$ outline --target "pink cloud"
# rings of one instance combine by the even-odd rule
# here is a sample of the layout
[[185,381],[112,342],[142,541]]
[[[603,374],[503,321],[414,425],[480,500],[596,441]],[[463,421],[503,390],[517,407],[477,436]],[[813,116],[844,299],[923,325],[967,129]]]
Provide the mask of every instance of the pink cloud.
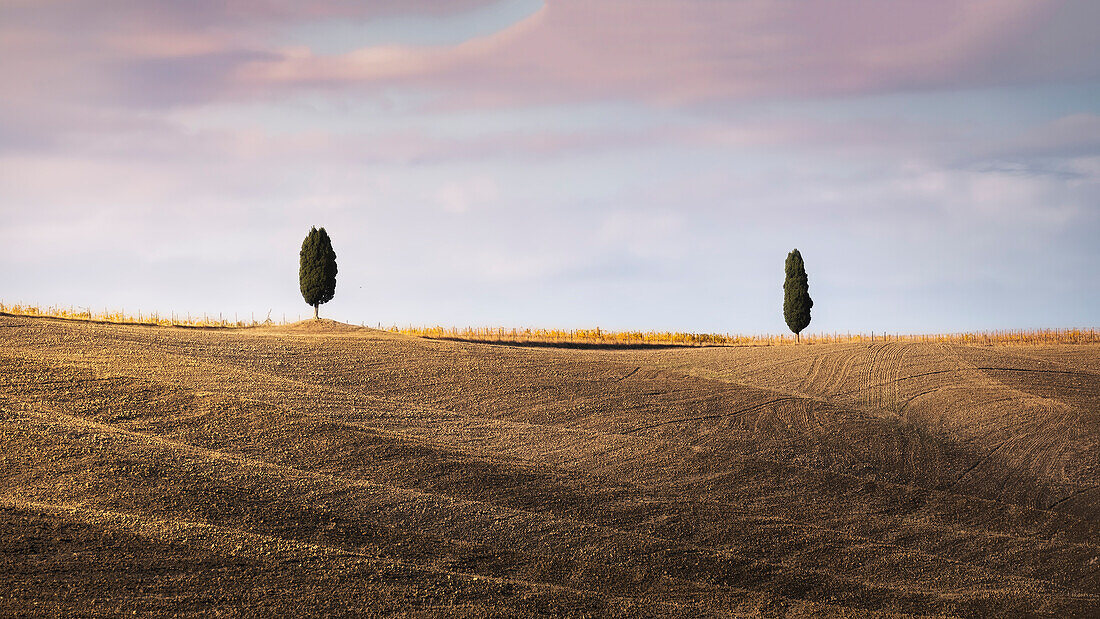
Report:
[[752,0],[733,2],[555,0],[519,23],[494,34],[447,46],[374,46],[328,56],[303,47],[281,47],[277,33],[288,25],[343,18],[362,21],[389,14],[453,14],[483,3],[476,0],[421,2],[328,0],[316,3],[276,2],[113,2],[84,5],[44,1],[7,6],[0,30],[0,95],[30,100],[61,99],[154,106],[273,96],[315,88],[368,91],[401,85],[440,94],[442,104],[463,107],[628,98],[663,105],[767,96],[819,96],[1022,83],[1100,76],[1100,42],[1091,31],[1099,14],[1093,3],[1053,0],[908,0],[874,3],[851,0],[805,3]]
[[0,98],[53,102],[66,99],[84,105],[170,105],[237,98],[248,95],[233,79],[241,65],[262,59],[271,61],[286,57],[272,54],[276,32],[290,24],[329,19],[367,20],[394,15],[447,15],[483,5],[483,0],[322,0],[306,3],[277,0],[247,0],[236,2],[205,0],[178,2],[170,0],[106,0],[102,2],[68,2],[60,0],[13,0],[0,8]]
[[304,47],[279,50],[278,61],[259,60],[239,66],[236,81],[258,91],[299,87],[370,88],[398,84],[446,92],[453,103],[467,105],[518,102],[553,102],[627,97],[662,104],[780,95],[831,95],[911,89],[997,85],[1033,80],[1056,79],[1068,68],[1100,75],[1099,46],[1087,32],[1068,33],[1078,43],[1064,46],[1063,54],[1019,69],[1006,59],[1042,32],[1052,15],[1080,9],[1076,5],[1050,0],[1000,0],[867,3],[850,0],[824,3],[728,2],[685,2],[678,0],[651,2],[563,0],[549,3],[527,19],[493,35],[446,47],[393,46],[364,48],[338,56],[319,55]]

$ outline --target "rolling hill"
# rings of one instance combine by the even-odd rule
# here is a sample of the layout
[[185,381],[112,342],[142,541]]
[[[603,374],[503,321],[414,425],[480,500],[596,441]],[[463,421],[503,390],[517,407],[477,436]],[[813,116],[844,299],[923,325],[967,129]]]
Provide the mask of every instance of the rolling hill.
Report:
[[1096,616],[1100,610],[1100,345],[994,346],[886,342],[773,347],[560,349],[427,340],[323,321],[272,328],[220,330],[127,326],[0,315],[0,614],[404,614],[820,616],[994,615]]

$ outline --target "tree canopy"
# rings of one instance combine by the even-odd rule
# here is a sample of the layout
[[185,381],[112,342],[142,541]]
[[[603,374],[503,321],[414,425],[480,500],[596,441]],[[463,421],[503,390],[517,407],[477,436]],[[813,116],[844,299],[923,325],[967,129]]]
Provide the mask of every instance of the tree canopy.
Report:
[[811,321],[811,310],[813,302],[808,292],[808,280],[802,256],[797,249],[793,249],[787,256],[785,264],[784,299],[783,311],[786,323],[792,332],[800,339],[799,334]]
[[331,240],[325,228],[312,227],[303,242],[300,252],[300,268],[299,273],[301,294],[306,303],[314,307],[314,318],[318,318],[318,306],[331,300],[335,295],[337,267],[336,255],[332,247]]

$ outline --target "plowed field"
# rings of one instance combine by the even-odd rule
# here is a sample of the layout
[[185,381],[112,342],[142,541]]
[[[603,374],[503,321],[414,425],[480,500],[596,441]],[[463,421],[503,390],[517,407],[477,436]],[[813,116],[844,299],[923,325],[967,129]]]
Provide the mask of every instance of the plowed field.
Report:
[[750,348],[558,349],[424,340],[327,322],[241,331],[125,326],[0,316],[0,615],[292,615],[304,614],[722,616],[1100,616],[1100,345],[982,347],[887,342]]

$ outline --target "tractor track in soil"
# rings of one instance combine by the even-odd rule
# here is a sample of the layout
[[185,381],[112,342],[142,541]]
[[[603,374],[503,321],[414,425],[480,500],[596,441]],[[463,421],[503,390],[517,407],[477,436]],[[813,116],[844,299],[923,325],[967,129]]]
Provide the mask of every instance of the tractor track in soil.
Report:
[[1100,612],[1100,497],[1095,482],[1100,452],[1096,364],[1100,347],[994,348],[888,342],[752,349],[553,349],[423,340],[325,322],[236,332],[133,327],[0,317],[0,516],[8,532],[0,542],[0,612],[7,614],[207,614],[220,612],[360,614],[399,609],[411,613],[504,614],[881,616],[1046,614],[1088,617]]

